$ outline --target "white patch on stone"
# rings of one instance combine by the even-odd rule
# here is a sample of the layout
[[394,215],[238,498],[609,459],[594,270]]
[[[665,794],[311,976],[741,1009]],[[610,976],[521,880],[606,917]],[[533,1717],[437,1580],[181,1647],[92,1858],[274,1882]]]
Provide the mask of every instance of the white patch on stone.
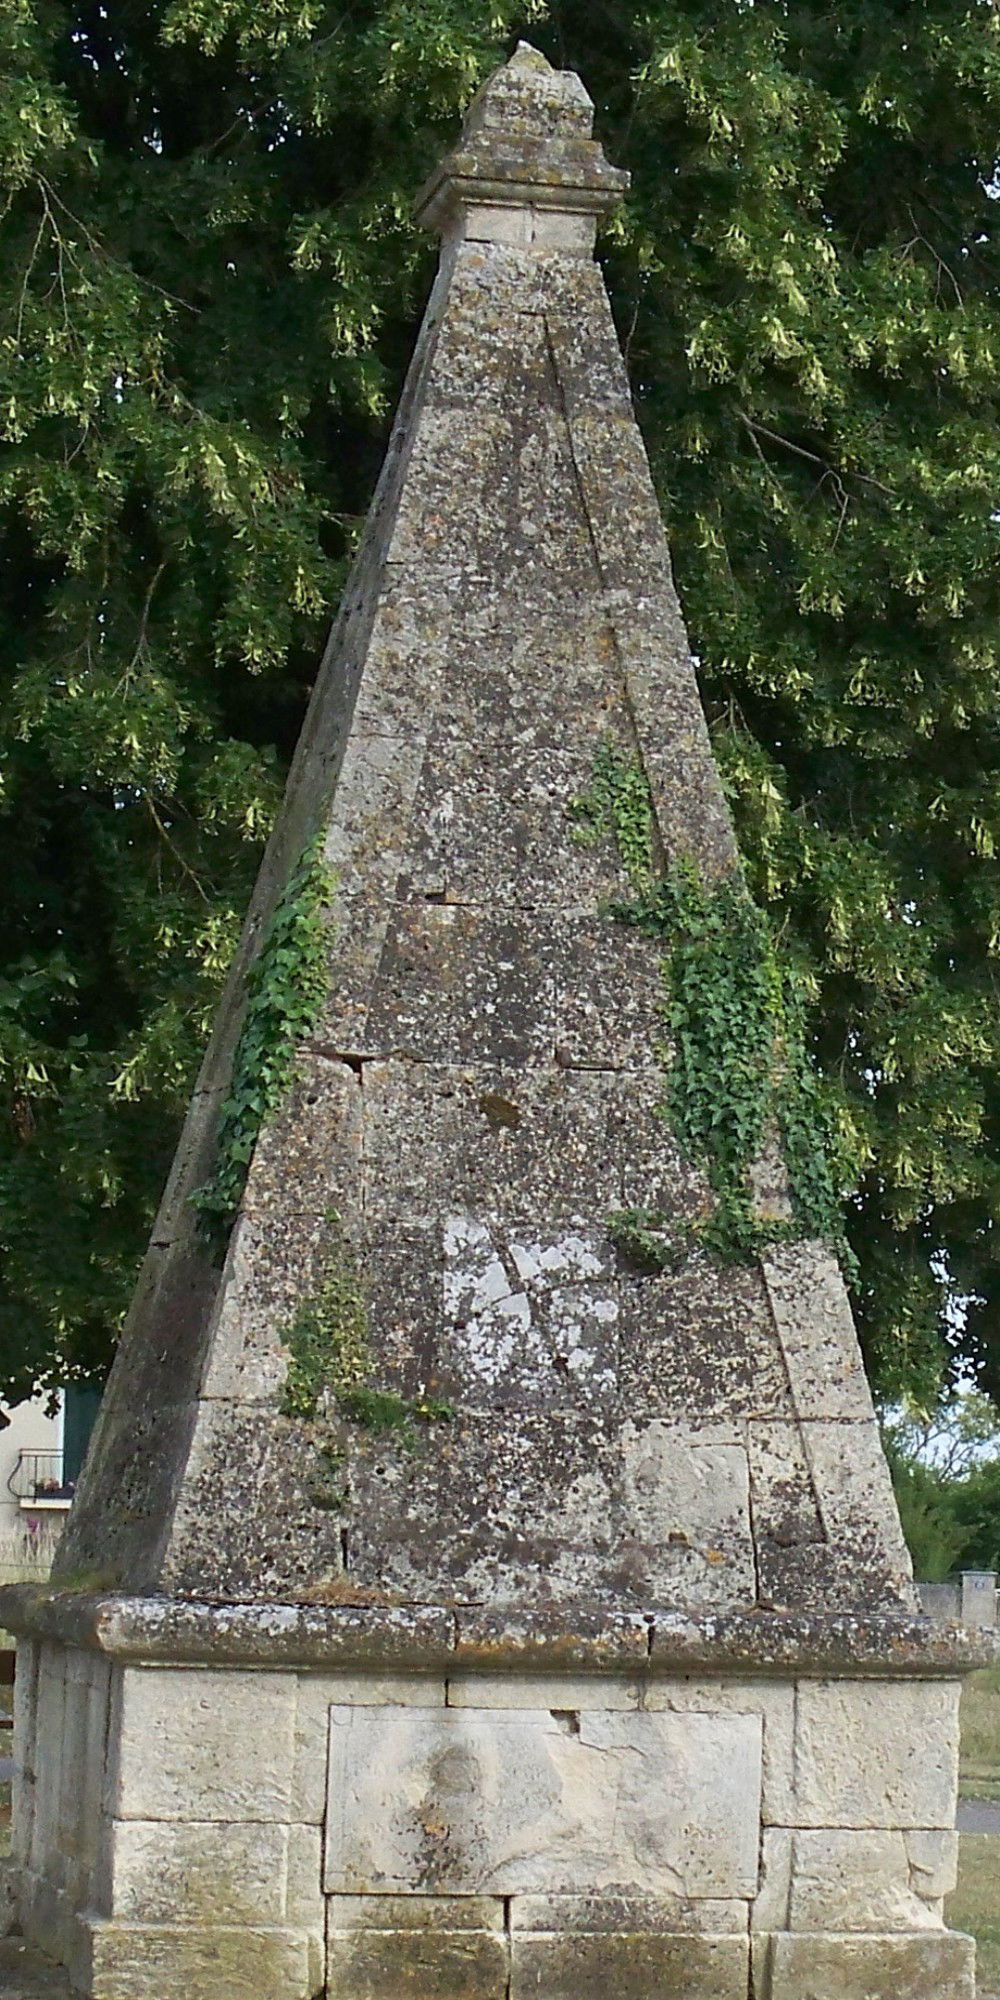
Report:
[[515,1367],[539,1379],[555,1364],[563,1365],[571,1376],[593,1388],[613,1387],[616,1370],[608,1352],[607,1330],[617,1322],[619,1308],[598,1250],[596,1233],[571,1226],[548,1237],[518,1238],[475,1216],[458,1214],[447,1217],[443,1229],[444,1260],[443,1306],[453,1348],[479,1381],[495,1386]]
[[756,1891],[761,1769],[761,1723],[754,1717],[580,1711],[569,1716],[521,1709],[381,1710],[333,1707],[331,1720],[325,1887],[333,1893],[551,1894],[640,1893],[727,1898],[748,1897]]

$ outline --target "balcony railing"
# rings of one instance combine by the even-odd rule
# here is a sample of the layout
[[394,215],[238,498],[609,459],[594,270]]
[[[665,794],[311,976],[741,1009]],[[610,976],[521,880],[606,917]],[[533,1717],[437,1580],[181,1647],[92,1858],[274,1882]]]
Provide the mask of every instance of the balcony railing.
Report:
[[75,1489],[73,1484],[64,1482],[63,1456],[60,1451],[21,1451],[7,1483],[8,1489],[17,1500],[21,1509],[44,1510],[66,1510],[71,1503]]

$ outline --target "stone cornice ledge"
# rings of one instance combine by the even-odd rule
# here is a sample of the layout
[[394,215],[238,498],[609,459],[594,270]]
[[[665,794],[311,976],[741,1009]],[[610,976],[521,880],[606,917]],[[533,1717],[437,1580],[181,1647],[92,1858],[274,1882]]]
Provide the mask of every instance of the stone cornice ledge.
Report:
[[999,1651],[995,1635],[957,1626],[939,1627],[924,1618],[841,1613],[815,1617],[762,1611],[687,1615],[678,1612],[618,1613],[567,1608],[563,1615],[425,1605],[394,1606],[214,1604],[21,1584],[0,1588],[0,1623],[18,1636],[61,1641],[128,1662],[341,1670],[400,1668],[438,1672],[451,1670],[616,1672],[653,1677],[697,1673],[787,1677],[794,1673],[842,1676],[954,1676],[994,1662]]

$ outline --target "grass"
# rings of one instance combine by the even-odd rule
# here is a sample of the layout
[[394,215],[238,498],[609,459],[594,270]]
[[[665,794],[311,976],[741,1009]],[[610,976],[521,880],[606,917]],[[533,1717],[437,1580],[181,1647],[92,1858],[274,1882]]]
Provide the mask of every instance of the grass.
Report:
[[960,1792],[962,1796],[984,1799],[1000,1799],[1000,1666],[983,1670],[971,1676],[963,1689],[961,1716]]
[[960,1837],[959,1884],[946,1905],[946,1920],[952,1928],[970,1933],[977,1941],[977,1992],[980,2000],[990,2000],[991,1995],[1000,1994],[1000,1836],[992,1834],[964,1834]]
[[[960,1836],[958,1886],[946,1905],[946,1920],[952,1928],[970,1933],[977,1940],[977,1990],[981,2000],[1000,1994],[1000,1834],[968,1834]],[[1000,1666],[971,1675],[963,1690],[961,1716],[960,1792],[963,1797],[1000,1800]]]

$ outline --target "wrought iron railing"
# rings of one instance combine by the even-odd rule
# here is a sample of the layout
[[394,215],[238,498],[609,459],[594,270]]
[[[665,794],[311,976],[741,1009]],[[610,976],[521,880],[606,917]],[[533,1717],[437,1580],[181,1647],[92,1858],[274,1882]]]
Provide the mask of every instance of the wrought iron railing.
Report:
[[23,1451],[19,1454],[13,1470],[7,1481],[8,1489],[23,1508],[67,1508],[73,1497],[74,1485],[64,1480],[63,1455],[61,1451],[46,1450],[42,1451]]

